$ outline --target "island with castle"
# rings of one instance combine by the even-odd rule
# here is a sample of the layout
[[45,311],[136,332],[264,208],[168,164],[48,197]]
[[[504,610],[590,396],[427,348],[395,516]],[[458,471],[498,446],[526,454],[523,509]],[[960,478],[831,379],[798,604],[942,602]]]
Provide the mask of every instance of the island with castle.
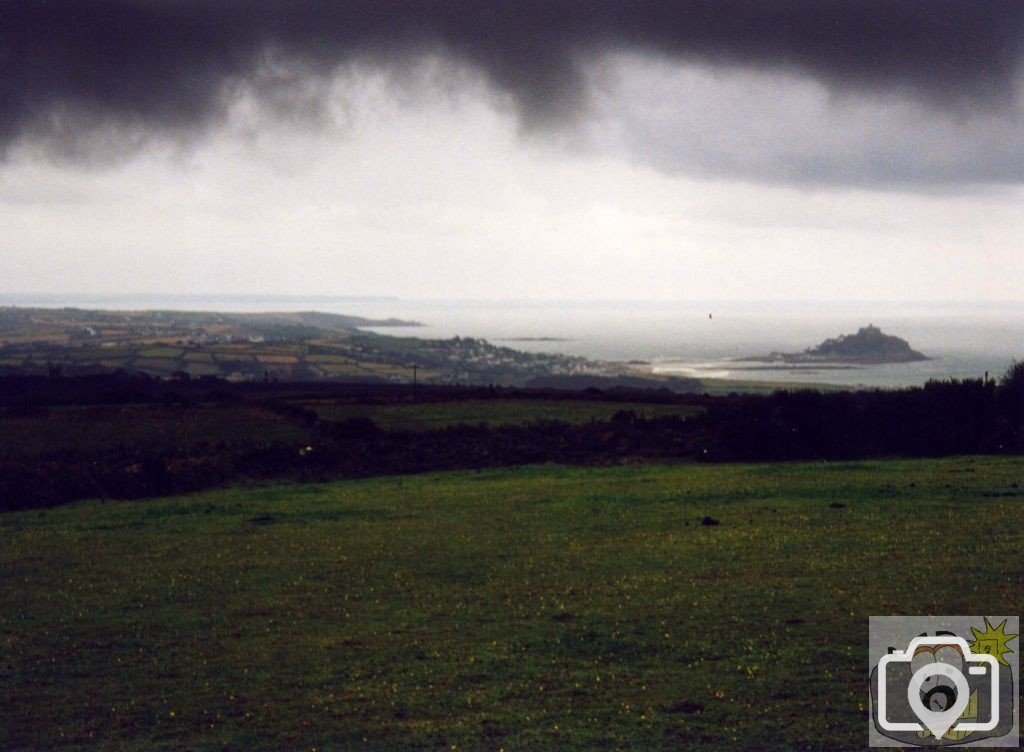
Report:
[[743,358],[748,361],[788,365],[815,364],[872,364],[903,363],[930,360],[927,356],[913,349],[907,341],[899,337],[883,333],[880,328],[871,324],[861,328],[854,334],[849,334],[827,339],[815,347],[806,349],[799,353],[773,352],[767,355]]

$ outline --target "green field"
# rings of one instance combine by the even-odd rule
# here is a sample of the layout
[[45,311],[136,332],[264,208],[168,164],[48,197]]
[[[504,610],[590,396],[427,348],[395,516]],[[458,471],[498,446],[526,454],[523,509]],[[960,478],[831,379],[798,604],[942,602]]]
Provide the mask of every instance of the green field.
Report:
[[[600,470],[544,466],[305,485],[271,485],[136,502],[95,502],[0,516],[0,748],[105,750],[402,749],[541,750],[594,749],[833,749],[865,746],[867,616],[896,613],[1020,613],[1024,604],[1024,500],[1019,489],[1024,463],[1012,458],[959,458],[950,460],[718,466],[627,465]],[[721,520],[718,526],[702,526],[705,514]]]
[[139,350],[138,355],[142,358],[151,358],[176,359],[182,356],[184,352],[183,348],[169,347],[151,347]]
[[204,445],[216,446],[221,443],[247,446],[289,441],[299,443],[309,439],[308,431],[261,407],[245,405],[164,406],[139,404],[119,406],[50,407],[28,415],[0,415],[0,458],[15,457],[29,460],[42,457],[70,455],[91,457],[101,453],[121,449],[130,449],[153,453],[195,450]]
[[700,413],[702,408],[686,405],[568,400],[513,399],[491,400],[471,400],[431,403],[371,405],[305,402],[304,406],[314,410],[321,419],[335,421],[356,418],[371,418],[381,429],[422,431],[439,429],[458,424],[519,425],[539,421],[559,421],[572,424],[593,421],[607,421],[620,411],[631,411],[637,415],[651,418],[675,415],[686,417]]
[[761,380],[737,378],[701,378],[702,390],[705,394],[720,396],[734,393],[739,394],[756,394],[769,395],[777,391],[792,391],[813,390],[825,393],[849,390],[849,386],[825,383]]

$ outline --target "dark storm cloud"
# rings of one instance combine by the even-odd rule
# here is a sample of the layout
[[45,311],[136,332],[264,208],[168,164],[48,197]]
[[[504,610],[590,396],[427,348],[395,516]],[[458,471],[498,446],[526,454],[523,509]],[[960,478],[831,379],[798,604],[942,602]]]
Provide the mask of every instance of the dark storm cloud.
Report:
[[340,0],[0,0],[0,150],[22,137],[51,137],[51,145],[82,131],[99,132],[113,128],[129,134],[200,130],[222,115],[233,90],[248,83],[261,87],[287,86],[288,77],[259,77],[268,56],[292,66],[299,75],[324,75],[351,61],[399,65],[412,62],[423,52],[439,53],[479,71],[496,90],[510,95],[527,125],[559,122],[580,112],[587,99],[583,67],[602,52],[648,52],[703,65],[788,70],[853,93],[900,92],[940,110],[998,109],[1011,103],[1024,45],[1024,3],[1017,0],[547,0],[474,1]]

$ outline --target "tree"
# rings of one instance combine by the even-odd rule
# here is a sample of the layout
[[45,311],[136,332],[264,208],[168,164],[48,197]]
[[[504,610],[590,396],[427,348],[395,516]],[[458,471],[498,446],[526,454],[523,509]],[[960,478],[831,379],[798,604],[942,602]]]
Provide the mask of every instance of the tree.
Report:
[[1024,363],[1014,360],[1001,379],[998,390],[998,403],[1000,411],[1008,422],[1012,438],[1017,448],[1024,446]]

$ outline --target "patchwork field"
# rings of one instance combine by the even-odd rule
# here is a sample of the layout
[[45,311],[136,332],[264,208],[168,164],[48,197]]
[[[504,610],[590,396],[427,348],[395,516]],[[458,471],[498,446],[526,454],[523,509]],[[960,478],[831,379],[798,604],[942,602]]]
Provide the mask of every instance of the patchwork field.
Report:
[[599,470],[545,466],[306,485],[271,485],[136,502],[94,502],[0,516],[0,748],[149,750],[432,749],[810,749],[863,747],[866,740],[866,656],[868,615],[898,613],[1020,613],[1024,604],[1024,513],[1020,459],[971,457],[947,460],[718,466],[627,465]]

